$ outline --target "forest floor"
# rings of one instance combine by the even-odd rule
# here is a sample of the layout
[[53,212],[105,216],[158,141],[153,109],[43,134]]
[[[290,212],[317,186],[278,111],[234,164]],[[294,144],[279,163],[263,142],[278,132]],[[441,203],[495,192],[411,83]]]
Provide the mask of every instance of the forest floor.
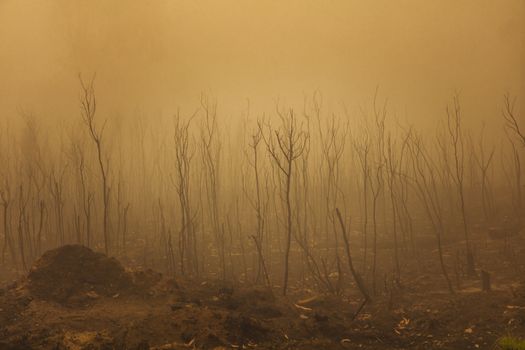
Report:
[[[424,271],[411,271],[409,267],[417,264],[403,266],[402,284],[387,286],[353,319],[362,299],[357,292],[345,293],[345,297],[321,294],[293,285],[286,297],[280,296],[280,290],[239,284],[233,285],[215,281],[175,281],[151,270],[125,270],[118,261],[80,246],[67,246],[47,252],[35,263],[28,275],[0,289],[0,349],[227,349],[494,349],[499,338],[505,335],[525,336],[525,238],[516,237],[512,256],[503,254],[501,242],[489,243],[476,256],[492,277],[492,291],[482,292],[479,277],[463,277],[453,284],[462,283],[453,296],[445,289],[438,267],[431,265]],[[422,269],[423,263],[412,268]]]

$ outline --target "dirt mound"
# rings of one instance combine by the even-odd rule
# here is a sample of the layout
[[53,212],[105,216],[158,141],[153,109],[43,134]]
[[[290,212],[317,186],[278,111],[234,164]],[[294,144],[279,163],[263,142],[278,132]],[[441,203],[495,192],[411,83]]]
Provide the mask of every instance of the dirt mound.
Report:
[[170,287],[175,288],[176,284],[172,279],[171,281],[163,280],[163,276],[161,273],[148,269],[143,270],[141,269],[130,271],[130,276],[132,280],[134,287],[134,291],[138,294],[160,294],[169,290],[170,290]]
[[85,246],[77,245],[68,245],[48,251],[35,262],[28,275],[27,286],[32,295],[41,299],[53,301],[63,304],[74,304],[81,303],[90,298],[95,299],[101,296],[112,296],[128,289],[132,286],[132,279],[116,259],[110,258],[103,254],[94,252]]
[[237,310],[242,314],[263,319],[271,319],[279,317],[292,311],[289,306],[289,305],[277,299],[274,295],[271,290],[260,287],[249,287],[235,292],[232,299],[237,306]]

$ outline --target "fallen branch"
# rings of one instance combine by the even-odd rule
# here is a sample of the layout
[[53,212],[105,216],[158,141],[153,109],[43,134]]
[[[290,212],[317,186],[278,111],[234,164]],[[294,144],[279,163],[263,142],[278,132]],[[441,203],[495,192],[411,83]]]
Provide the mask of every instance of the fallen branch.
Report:
[[355,282],[357,286],[364,298],[364,299],[360,306],[352,318],[355,319],[359,313],[363,308],[371,299],[369,294],[360,275],[358,273],[354,268],[352,260],[347,232],[340,212],[338,208],[336,208],[336,212],[340,225],[341,225],[342,233],[345,245],[345,249],[347,257],[348,264],[353,277]]

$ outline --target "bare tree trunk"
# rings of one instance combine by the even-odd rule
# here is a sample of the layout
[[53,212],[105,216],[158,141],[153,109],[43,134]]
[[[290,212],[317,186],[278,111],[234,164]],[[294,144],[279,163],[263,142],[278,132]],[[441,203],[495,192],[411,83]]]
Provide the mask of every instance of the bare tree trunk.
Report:
[[340,212],[338,208],[336,208],[336,213],[340,224],[345,245],[345,249],[347,257],[348,265],[357,286],[364,298],[366,303],[370,300],[370,296],[366,287],[361,277],[354,268],[351,255],[349,242],[346,230],[343,219]]
[[293,110],[290,110],[288,114],[284,115],[278,111],[278,113],[281,119],[282,125],[280,130],[270,130],[268,137],[265,137],[260,123],[261,134],[266,145],[270,155],[279,169],[281,174],[281,179],[284,183],[283,198],[286,214],[286,222],[285,227],[286,233],[285,240],[284,263],[283,290],[283,295],[286,295],[288,286],[289,268],[289,261],[292,233],[292,219],[291,196],[291,184],[293,176],[293,163],[303,154],[304,148],[309,136],[299,129]]
[[381,166],[376,167],[376,186],[374,187],[372,178],[370,178],[371,189],[373,197],[372,208],[372,216],[373,238],[373,243],[372,247],[373,251],[372,274],[372,290],[375,296],[376,294],[376,282],[377,260],[377,241],[378,235],[377,212],[377,202],[381,191],[382,183]]
[[466,207],[464,189],[464,149],[463,132],[461,126],[461,111],[459,101],[459,97],[456,95],[453,100],[453,110],[447,107],[448,125],[448,129],[454,152],[454,179],[456,184],[460,202],[460,206],[466,249],[466,259],[467,273],[471,276],[475,274],[475,265],[470,240],[468,222],[466,211]]
[[436,237],[440,266],[444,277],[446,281],[449,292],[454,295],[454,291],[444,262],[442,243],[442,234],[444,230],[443,217],[443,211],[439,196],[439,192],[437,188],[435,172],[433,164],[428,158],[428,156],[424,150],[420,139],[414,136],[411,143],[412,155],[412,165],[414,169],[415,177],[414,181],[418,195],[422,203],[433,228]]
[[95,118],[97,105],[94,87],[94,79],[91,80],[87,86],[80,77],[81,91],[80,99],[82,118],[88,129],[91,138],[96,147],[98,164],[100,173],[102,179],[101,188],[103,203],[103,232],[104,246],[106,255],[109,255],[110,249],[109,216],[110,194],[110,189],[108,181],[108,177],[109,157],[104,160],[103,149],[103,135],[106,125],[105,121],[100,129],[98,129],[95,124]]

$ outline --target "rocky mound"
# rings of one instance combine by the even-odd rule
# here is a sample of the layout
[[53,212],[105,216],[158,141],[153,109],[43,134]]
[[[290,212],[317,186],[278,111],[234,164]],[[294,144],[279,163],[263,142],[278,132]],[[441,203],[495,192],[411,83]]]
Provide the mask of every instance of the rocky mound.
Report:
[[98,298],[98,296],[112,296],[125,291],[133,285],[131,277],[117,260],[95,252],[85,246],[77,245],[67,245],[46,252],[35,262],[28,275],[27,286],[31,294],[38,298],[65,304],[74,304],[87,298]]

